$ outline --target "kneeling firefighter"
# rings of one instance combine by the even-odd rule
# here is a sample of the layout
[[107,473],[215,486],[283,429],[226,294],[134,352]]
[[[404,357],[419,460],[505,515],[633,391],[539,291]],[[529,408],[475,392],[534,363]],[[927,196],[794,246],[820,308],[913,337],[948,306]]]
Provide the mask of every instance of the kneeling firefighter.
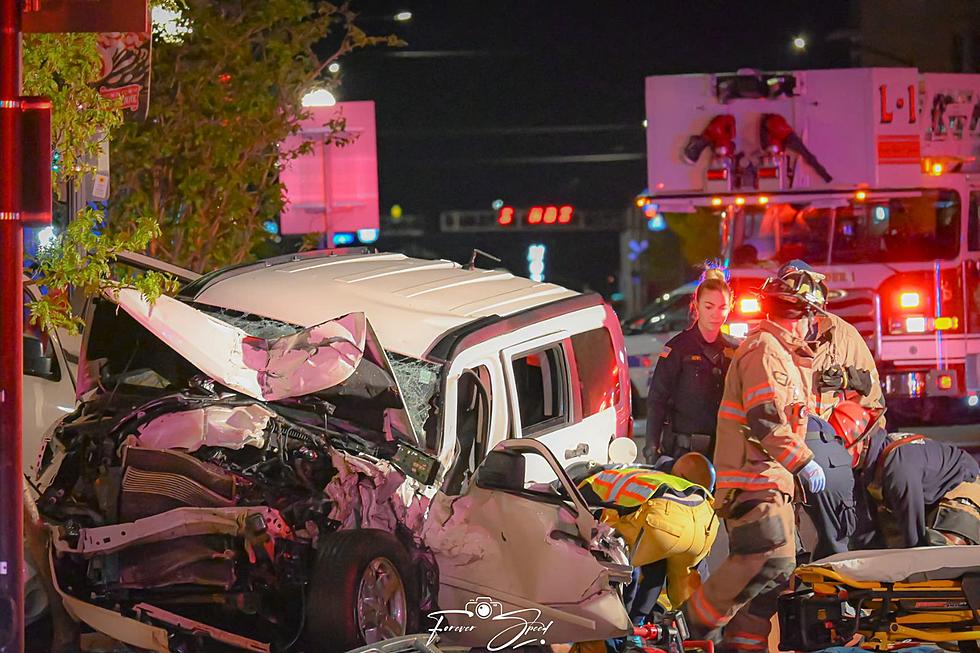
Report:
[[631,564],[641,572],[628,589],[624,598],[632,621],[639,625],[656,609],[659,598],[666,609],[675,608],[684,602],[700,584],[697,566],[709,553],[717,534],[718,522],[711,504],[715,472],[710,462],[701,454],[689,453],[678,459],[669,474],[638,465],[572,466],[568,472],[589,504],[605,507],[601,519],[621,534],[628,544]]
[[730,556],[682,607],[693,637],[717,637],[718,630],[724,626],[723,649],[766,651],[771,619],[776,613],[778,595],[787,588],[796,560],[796,533],[794,505],[797,481],[810,493],[822,492],[827,478],[816,461],[805,440],[807,415],[813,412],[812,371],[814,351],[806,339],[819,308],[809,287],[790,284],[778,277],[767,280],[759,294],[767,316],[737,349],[727,377],[718,417],[718,429],[714,460],[717,471],[716,511],[725,519],[730,541]]
[[878,531],[885,539],[874,543],[892,548],[961,544],[980,545],[980,466],[974,458],[955,445],[930,439],[922,435],[906,433],[887,433],[882,428],[872,428],[875,415],[855,402],[842,402],[831,416],[830,422],[851,451],[862,488],[873,501],[875,509],[869,523],[861,524],[856,539],[867,541],[869,533]]

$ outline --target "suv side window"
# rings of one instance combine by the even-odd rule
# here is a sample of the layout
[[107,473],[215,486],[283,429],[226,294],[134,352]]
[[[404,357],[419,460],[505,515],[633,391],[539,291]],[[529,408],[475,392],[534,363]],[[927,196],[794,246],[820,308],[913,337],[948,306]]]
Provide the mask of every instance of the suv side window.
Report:
[[578,375],[578,381],[584,418],[616,405],[621,392],[616,355],[608,329],[601,327],[589,331],[573,335],[571,339]]
[[23,367],[25,375],[41,378],[56,382],[61,380],[61,373],[55,349],[56,344],[52,340],[49,335],[36,325],[30,323],[30,310],[27,305],[34,300],[30,293],[24,291],[23,330]]
[[569,409],[569,395],[567,366],[563,349],[560,343],[513,358],[512,362],[523,435],[527,436],[536,434],[568,421]]

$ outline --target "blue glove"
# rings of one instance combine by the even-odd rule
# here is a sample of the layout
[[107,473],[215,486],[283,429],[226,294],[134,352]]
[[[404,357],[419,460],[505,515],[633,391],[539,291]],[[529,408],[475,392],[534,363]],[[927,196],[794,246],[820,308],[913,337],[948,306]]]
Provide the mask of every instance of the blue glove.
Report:
[[811,460],[798,472],[798,476],[800,477],[808,491],[815,494],[823,491],[826,486],[826,478],[824,470],[815,460]]

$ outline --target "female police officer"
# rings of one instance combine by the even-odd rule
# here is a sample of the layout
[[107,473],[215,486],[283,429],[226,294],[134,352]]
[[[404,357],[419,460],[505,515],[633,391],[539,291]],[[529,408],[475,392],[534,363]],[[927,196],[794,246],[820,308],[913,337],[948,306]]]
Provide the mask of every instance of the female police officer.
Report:
[[707,269],[695,292],[692,304],[696,322],[666,343],[651,378],[648,399],[648,413],[644,454],[651,465],[663,457],[674,459],[693,451],[711,458],[713,453],[718,410],[724,388],[724,381],[737,341],[721,331],[732,305],[732,292],[721,269]]

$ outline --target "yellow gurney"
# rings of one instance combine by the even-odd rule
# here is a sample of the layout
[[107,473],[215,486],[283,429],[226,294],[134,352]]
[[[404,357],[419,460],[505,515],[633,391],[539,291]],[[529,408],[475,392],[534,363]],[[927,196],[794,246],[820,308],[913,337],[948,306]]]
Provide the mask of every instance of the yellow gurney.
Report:
[[862,551],[840,554],[797,568],[795,575],[802,590],[779,597],[780,648],[784,650],[813,651],[834,646],[842,646],[859,636],[863,636],[862,649],[887,650],[903,642],[959,643],[959,650],[978,653],[980,640],[980,546],[946,546],[894,550]]

